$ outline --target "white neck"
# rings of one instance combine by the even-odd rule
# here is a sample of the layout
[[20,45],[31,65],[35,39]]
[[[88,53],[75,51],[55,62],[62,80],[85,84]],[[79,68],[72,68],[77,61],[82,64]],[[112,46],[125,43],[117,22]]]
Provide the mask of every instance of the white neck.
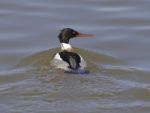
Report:
[[61,48],[62,50],[71,51],[72,50],[72,46],[70,44],[66,43],[61,43]]

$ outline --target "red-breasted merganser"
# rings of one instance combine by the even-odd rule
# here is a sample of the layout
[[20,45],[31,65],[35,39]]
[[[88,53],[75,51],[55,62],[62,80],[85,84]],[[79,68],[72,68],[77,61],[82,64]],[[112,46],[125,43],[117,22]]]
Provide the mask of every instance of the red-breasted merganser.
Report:
[[52,60],[50,64],[56,68],[61,69],[67,72],[80,73],[84,73],[85,71],[85,69],[87,65],[84,59],[78,54],[72,51],[72,47],[69,43],[69,40],[76,37],[91,37],[95,36],[91,34],[86,34],[80,33],[77,31],[70,28],[63,28],[65,29],[61,30],[60,34],[58,36],[59,40],[61,44],[61,51],[57,53],[56,54]]

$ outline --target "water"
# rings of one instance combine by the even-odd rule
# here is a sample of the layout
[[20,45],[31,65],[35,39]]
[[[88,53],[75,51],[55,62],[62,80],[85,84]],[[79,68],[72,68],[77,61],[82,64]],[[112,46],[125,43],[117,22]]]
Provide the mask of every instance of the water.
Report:
[[[78,1],[68,0],[63,0],[59,1],[53,0],[7,0],[3,1],[1,0],[0,3],[0,79],[0,113],[110,113],[149,113],[150,111],[150,60],[150,37],[150,15],[149,0],[127,0],[123,1],[119,0],[82,0]],[[89,74],[78,75],[55,72],[49,65],[51,55],[57,51],[57,49],[51,49],[59,47],[59,43],[57,37],[60,29],[65,27],[73,28],[84,33],[89,33],[97,35],[94,38],[76,39],[71,40],[71,44],[75,47],[78,47],[77,51],[88,61],[88,66]]]

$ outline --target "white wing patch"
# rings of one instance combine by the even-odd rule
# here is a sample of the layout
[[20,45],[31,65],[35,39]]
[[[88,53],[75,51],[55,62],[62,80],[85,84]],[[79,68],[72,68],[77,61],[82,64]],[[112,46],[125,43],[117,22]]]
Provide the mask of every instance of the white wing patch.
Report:
[[51,62],[51,65],[55,67],[56,68],[67,70],[68,70],[68,68],[69,64],[61,59],[60,55],[59,54],[58,52],[54,57]]
[[54,59],[61,60],[62,60],[60,57],[59,53],[57,53],[54,57]]
[[87,64],[85,60],[80,56],[81,60],[80,65],[81,67],[79,68],[83,69],[87,67]]

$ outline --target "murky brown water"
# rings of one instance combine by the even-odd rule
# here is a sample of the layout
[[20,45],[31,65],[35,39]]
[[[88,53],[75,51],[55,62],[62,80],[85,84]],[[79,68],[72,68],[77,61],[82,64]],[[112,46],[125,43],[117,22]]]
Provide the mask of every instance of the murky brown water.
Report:
[[[75,0],[58,0],[60,1],[52,0],[1,0],[0,3],[0,113],[111,113],[150,113],[150,31],[150,0]],[[52,48],[59,47],[57,36],[60,29],[65,27],[70,27],[82,32],[95,34],[96,38],[78,39],[71,40],[72,45],[81,49],[76,49],[88,62],[88,70],[90,70],[89,74],[80,75],[59,73],[52,69],[49,64],[51,54],[58,50]]]

